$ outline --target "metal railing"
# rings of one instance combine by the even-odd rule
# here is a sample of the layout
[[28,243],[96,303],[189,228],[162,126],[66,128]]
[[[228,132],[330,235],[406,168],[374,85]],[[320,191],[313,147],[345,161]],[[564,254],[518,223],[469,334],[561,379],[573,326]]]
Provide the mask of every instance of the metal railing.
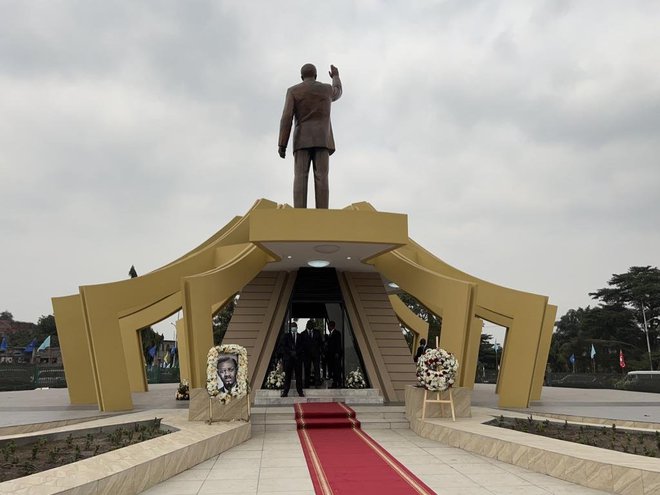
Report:
[[55,365],[21,364],[0,363],[0,391],[25,390],[40,388],[66,388],[66,382],[63,367]]
[[[32,390],[39,388],[66,388],[67,385],[64,370],[62,365],[18,364],[12,363],[0,363],[0,391]],[[179,383],[180,379],[179,367],[170,368],[152,367],[150,368],[145,368],[148,383],[152,384],[163,383]]]

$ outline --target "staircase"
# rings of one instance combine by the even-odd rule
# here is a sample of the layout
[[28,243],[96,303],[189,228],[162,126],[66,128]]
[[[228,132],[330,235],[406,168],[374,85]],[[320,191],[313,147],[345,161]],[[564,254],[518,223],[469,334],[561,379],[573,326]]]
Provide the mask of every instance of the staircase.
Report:
[[[405,407],[401,405],[391,405],[363,404],[359,405],[351,404],[351,408],[356,412],[363,430],[380,429],[409,429],[409,423],[405,416]],[[250,420],[253,432],[296,430],[297,425],[292,401],[285,404],[266,406],[256,406],[251,409],[251,416]],[[295,399],[295,402],[303,401],[307,398],[290,398],[280,398],[281,401]]]
[[384,400],[378,389],[341,389],[319,388],[308,388],[304,389],[305,397],[298,397],[295,385],[295,380],[293,380],[287,398],[280,397],[282,391],[276,390],[261,389],[256,391],[254,406],[287,405],[292,405],[296,402],[343,402],[350,405],[357,404],[383,404]]

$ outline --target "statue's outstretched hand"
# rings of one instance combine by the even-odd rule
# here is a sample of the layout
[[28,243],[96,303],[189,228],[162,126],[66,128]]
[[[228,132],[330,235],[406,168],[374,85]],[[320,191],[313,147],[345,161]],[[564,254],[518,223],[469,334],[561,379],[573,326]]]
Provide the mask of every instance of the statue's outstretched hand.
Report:
[[329,74],[331,78],[339,75],[338,68],[331,64]]
[[278,149],[278,153],[280,157],[284,159],[286,155],[286,147],[282,146],[279,146]]

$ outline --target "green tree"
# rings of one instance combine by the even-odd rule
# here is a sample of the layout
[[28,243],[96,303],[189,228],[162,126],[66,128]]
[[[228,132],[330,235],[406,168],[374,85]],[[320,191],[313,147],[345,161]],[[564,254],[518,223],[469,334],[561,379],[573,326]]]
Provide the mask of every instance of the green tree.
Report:
[[618,305],[626,308],[632,313],[635,323],[640,330],[644,331],[644,318],[648,326],[648,336],[652,351],[658,351],[658,341],[660,329],[660,271],[657,267],[645,266],[633,266],[624,274],[613,274],[608,283],[608,287],[596,291],[589,294],[593,298],[601,301],[607,305]]
[[237,296],[233,298],[214,315],[212,320],[214,345],[221,345],[223,340],[239,298]]
[[59,347],[57,331],[55,319],[53,315],[42,315],[37,322],[37,327],[39,332],[44,339],[49,336],[51,337],[51,347]]
[[637,359],[642,351],[643,334],[635,324],[631,312],[621,305],[614,304],[594,307],[571,309],[556,322],[556,330],[553,336],[548,362],[550,368],[554,371],[572,371],[572,366],[569,361],[571,354],[576,357],[576,371],[592,371],[591,348],[592,344],[596,352],[595,360],[596,369],[614,372],[618,371],[618,356],[619,350],[624,350],[630,359]]
[[398,293],[399,298],[405,303],[408,308],[420,318],[427,322],[429,327],[428,338],[428,346],[435,347],[436,337],[439,337],[441,331],[442,319],[430,311],[413,296],[403,291]]
[[148,350],[154,346],[159,346],[164,339],[164,335],[156,333],[151,326],[144,328],[140,331],[143,349],[148,363],[150,359],[148,354]]
[[[497,370],[496,364],[495,343],[492,335],[488,334],[482,333],[480,337],[480,341],[479,354],[478,361],[487,369]],[[499,355],[498,360],[499,362]]]
[[14,321],[13,318],[13,314],[6,310],[1,312],[0,313],[0,320],[10,321]]

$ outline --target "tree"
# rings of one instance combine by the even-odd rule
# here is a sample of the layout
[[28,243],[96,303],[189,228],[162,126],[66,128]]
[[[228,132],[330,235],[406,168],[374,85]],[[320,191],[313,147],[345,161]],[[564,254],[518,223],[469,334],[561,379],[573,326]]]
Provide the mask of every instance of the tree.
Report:
[[480,343],[478,359],[481,364],[487,369],[491,369],[496,370],[497,368],[495,348],[494,340],[492,335],[483,333],[480,337]]
[[575,355],[577,371],[588,371],[592,370],[591,353],[591,345],[596,350],[595,363],[597,369],[606,370],[615,373],[618,369],[618,353],[622,348],[631,359],[637,359],[642,351],[643,334],[635,324],[631,312],[621,305],[614,304],[594,307],[571,309],[556,322],[556,328],[551,345],[548,362],[551,369],[555,371],[572,371],[572,365],[569,361],[571,355]]
[[234,297],[214,315],[212,320],[214,345],[220,345],[222,342],[235,308],[238,301],[238,297]]
[[1,312],[0,313],[0,320],[8,321],[13,322],[13,314],[6,310]]
[[627,308],[631,313],[638,328],[644,332],[644,318],[646,320],[650,345],[652,350],[657,351],[660,328],[660,271],[657,267],[645,266],[633,266],[624,274],[614,274],[608,282],[609,287],[598,290],[589,294],[593,298],[601,301],[607,305],[617,305]]
[[433,347],[435,345],[436,337],[439,337],[441,330],[442,319],[430,311],[415,298],[406,292],[402,291],[398,293],[399,297],[409,309],[419,317],[428,323],[429,327],[428,337],[427,341],[429,346]]
[[164,340],[164,336],[155,332],[151,326],[141,329],[141,337],[143,349],[146,351],[154,346],[158,346]]

